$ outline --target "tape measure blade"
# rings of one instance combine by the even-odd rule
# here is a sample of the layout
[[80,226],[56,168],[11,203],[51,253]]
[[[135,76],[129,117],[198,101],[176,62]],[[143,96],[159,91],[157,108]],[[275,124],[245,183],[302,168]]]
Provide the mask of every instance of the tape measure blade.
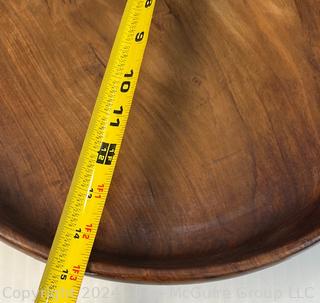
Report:
[[51,249],[46,267],[41,281],[36,303],[59,303],[76,302],[91,252],[117,160],[123,137],[146,45],[155,4],[156,0],[128,0],[120,24],[119,28],[93,112],[72,182]]

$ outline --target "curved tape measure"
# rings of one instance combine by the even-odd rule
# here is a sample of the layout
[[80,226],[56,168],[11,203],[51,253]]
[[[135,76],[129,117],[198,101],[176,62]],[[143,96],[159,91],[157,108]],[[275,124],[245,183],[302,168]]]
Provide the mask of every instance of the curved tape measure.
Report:
[[62,303],[76,302],[92,248],[117,160],[130,109],[146,45],[155,4],[156,0],[128,0],[125,9],[102,83],[93,112],[72,182],[53,243],[43,277],[41,281],[36,303],[49,302]]

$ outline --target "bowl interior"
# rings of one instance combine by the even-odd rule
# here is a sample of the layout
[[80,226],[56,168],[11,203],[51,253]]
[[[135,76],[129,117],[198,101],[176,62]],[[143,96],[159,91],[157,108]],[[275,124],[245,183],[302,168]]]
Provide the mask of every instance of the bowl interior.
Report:
[[[181,281],[210,278],[233,274],[274,262],[315,242],[319,236],[320,152],[319,61],[319,19],[310,0],[300,1],[296,6],[294,1],[203,1],[202,6],[190,1],[163,1],[159,0],[137,90],[117,167],[88,270],[109,278],[152,281]],[[16,1],[0,2],[2,14],[1,25],[9,28],[0,37],[1,98],[0,213],[0,236],[43,259],[47,255],[62,209],[125,1],[93,0],[67,4],[30,1],[26,5]]]

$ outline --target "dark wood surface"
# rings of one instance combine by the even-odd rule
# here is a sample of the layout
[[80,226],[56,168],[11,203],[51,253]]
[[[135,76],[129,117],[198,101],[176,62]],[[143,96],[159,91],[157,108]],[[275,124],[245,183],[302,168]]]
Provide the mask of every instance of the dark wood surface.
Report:
[[[167,282],[196,280],[225,276],[261,267],[280,260],[310,245],[320,238],[320,0],[158,0],[150,39],[118,164],[88,270],[104,277],[127,280]],[[46,258],[57,225],[105,67],[124,6],[125,1],[101,0],[72,1],[0,0],[0,145],[0,232],[1,238],[40,258]]]

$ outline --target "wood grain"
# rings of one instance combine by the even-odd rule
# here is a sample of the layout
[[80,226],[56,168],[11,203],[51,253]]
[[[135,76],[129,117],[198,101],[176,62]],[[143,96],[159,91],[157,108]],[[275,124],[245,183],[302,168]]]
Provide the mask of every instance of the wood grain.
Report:
[[[276,262],[316,242],[320,235],[320,87],[320,0],[158,0],[150,39],[118,164],[88,271],[108,278],[141,281],[168,282],[204,279],[239,273]],[[125,1],[97,0],[10,0],[0,0],[0,128],[0,236],[35,256],[46,258],[66,196],[101,80],[124,6]]]

